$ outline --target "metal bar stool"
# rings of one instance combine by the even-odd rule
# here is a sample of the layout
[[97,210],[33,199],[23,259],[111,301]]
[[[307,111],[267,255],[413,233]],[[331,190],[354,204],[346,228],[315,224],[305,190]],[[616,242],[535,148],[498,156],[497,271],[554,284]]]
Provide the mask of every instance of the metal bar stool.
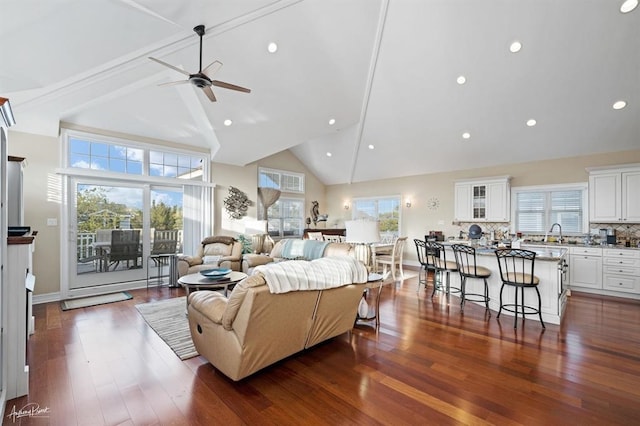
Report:
[[429,271],[434,271],[434,278],[433,282],[434,288],[434,292],[437,285],[435,273],[436,269],[435,264],[433,264],[433,256],[429,256],[428,253],[427,243],[425,241],[418,239],[413,239],[416,247],[418,260],[421,266],[418,276],[418,286],[417,291],[419,291],[421,284],[425,286],[425,290],[427,288]]
[[[487,279],[491,274],[490,270],[482,266],[478,266],[476,260],[476,251],[474,247],[458,244],[452,246],[456,259],[457,268],[461,278],[461,307],[463,310],[466,301],[484,302],[486,309],[490,315],[489,306],[489,296]],[[482,279],[484,283],[484,290],[483,294],[475,293],[468,293],[466,290],[466,282],[468,278],[477,279]]]
[[[538,289],[539,279],[534,273],[535,261],[536,253],[528,250],[514,249],[498,249],[495,253],[497,258],[502,282],[503,283],[500,290],[500,308],[497,317],[498,319],[502,309],[515,313],[514,328],[517,327],[519,308],[524,323],[525,315],[539,315],[540,322],[543,328],[546,328],[541,315],[541,300],[540,293]],[[538,298],[538,308],[525,305],[524,296],[524,288],[534,288]],[[503,304],[503,290],[506,285],[515,287],[515,303]],[[518,289],[520,289],[520,302],[518,299]]]
[[453,292],[461,292],[460,288],[451,288],[450,283],[450,273],[458,271],[457,263],[454,261],[448,261],[446,257],[446,251],[444,245],[437,242],[428,241],[426,242],[429,261],[433,263],[435,270],[435,275],[440,277],[439,284],[436,278],[434,278],[434,286],[432,298],[436,290],[442,290],[442,274],[446,275],[446,285],[445,289],[447,295]]

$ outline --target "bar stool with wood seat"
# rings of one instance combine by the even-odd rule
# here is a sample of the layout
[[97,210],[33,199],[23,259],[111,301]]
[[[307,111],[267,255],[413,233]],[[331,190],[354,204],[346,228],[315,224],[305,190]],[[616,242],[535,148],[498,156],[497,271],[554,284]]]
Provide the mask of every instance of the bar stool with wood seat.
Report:
[[458,271],[457,263],[455,261],[447,260],[446,255],[446,251],[444,245],[440,243],[431,241],[426,242],[428,257],[428,262],[433,263],[435,275],[440,277],[439,283],[435,277],[434,280],[434,286],[432,294],[432,298],[434,295],[436,290],[442,290],[443,275],[446,275],[446,284],[445,288],[446,294],[450,294],[452,292],[460,292],[460,288],[451,288],[450,283],[450,273]]
[[[515,313],[514,328],[517,327],[519,308],[524,323],[525,315],[538,315],[543,328],[546,328],[541,315],[541,300],[540,293],[538,289],[539,279],[534,273],[535,261],[536,253],[532,251],[519,249],[498,249],[495,253],[497,258],[502,282],[500,293],[500,306],[497,318],[499,318],[502,309]],[[535,289],[538,299],[538,308],[525,305],[524,296],[524,288],[531,288]],[[515,286],[515,302],[507,304],[503,303],[503,290],[505,286]],[[518,298],[518,288],[520,291],[520,302]]]
[[[477,265],[476,258],[476,251],[474,247],[460,244],[456,244],[452,246],[456,259],[457,268],[461,278],[461,307],[463,310],[466,300],[477,302],[484,302],[486,309],[490,315],[489,306],[489,295],[487,278],[491,276],[491,271],[485,267]],[[484,283],[484,290],[483,294],[477,293],[468,293],[466,290],[466,283],[467,279],[481,279]]]
[[433,271],[434,276],[433,284],[435,293],[436,281],[436,275],[435,277],[436,269],[435,264],[429,262],[433,262],[434,256],[429,256],[427,252],[427,244],[425,241],[418,239],[414,239],[415,244],[417,252],[417,259],[421,266],[418,276],[418,286],[417,291],[419,291],[421,284],[425,286],[425,290],[427,288],[428,282],[429,271]]

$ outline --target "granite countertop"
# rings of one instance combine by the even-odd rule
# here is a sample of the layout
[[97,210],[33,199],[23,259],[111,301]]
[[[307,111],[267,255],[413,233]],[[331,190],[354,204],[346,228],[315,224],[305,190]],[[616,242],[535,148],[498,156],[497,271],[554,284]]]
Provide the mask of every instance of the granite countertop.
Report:
[[[564,257],[568,250],[563,247],[552,248],[554,249],[530,250],[536,253],[536,260],[547,261],[556,261],[560,260]],[[495,248],[476,248],[476,252],[478,255],[491,256],[495,256]]]
[[[557,246],[553,248],[552,247],[536,250],[538,249],[532,249],[536,254],[536,260],[549,261],[557,261],[562,259],[568,251],[566,246],[561,247]],[[495,252],[496,248],[486,247],[476,247],[476,254],[483,256],[495,256]],[[453,243],[450,241],[444,243],[445,246],[450,246],[458,242]]]
[[555,242],[528,241],[523,241],[521,245],[532,246],[555,247],[563,248],[576,247],[604,248],[602,249],[615,249],[636,250],[640,250],[640,247],[628,247],[619,244],[615,245],[610,244],[606,245],[596,244],[585,244],[581,243],[577,244],[559,243]]

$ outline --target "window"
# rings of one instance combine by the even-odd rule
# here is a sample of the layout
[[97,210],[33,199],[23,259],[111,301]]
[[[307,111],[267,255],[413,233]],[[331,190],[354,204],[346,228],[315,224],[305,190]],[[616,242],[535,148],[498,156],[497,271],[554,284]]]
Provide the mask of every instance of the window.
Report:
[[139,175],[143,174],[143,150],[137,148],[126,146],[86,140],[70,136],[68,145],[69,147],[69,163],[70,167],[97,170],[111,171],[113,172]]
[[563,234],[580,234],[587,231],[587,209],[586,184],[576,184],[576,185],[528,187],[513,188],[513,217],[515,218],[514,231],[532,234],[546,234],[554,223],[559,223],[562,227]]
[[264,168],[260,168],[259,173],[258,186],[278,189],[283,192],[298,193],[304,193],[305,191],[304,174],[292,172],[269,169]]
[[174,178],[191,179],[202,176],[203,158],[196,156],[157,151],[150,151],[149,156],[149,174],[152,176],[173,177]]
[[297,198],[290,198],[282,197],[268,208],[268,229],[269,235],[276,237],[301,237],[303,233],[303,223],[304,200]]
[[375,220],[379,222],[379,227],[382,241],[391,241],[398,237],[400,226],[400,210],[401,196],[390,196],[388,197],[378,197],[354,199],[353,202],[354,207],[352,217],[354,219],[362,219]]
[[[268,208],[268,230],[270,236],[277,237],[300,237],[303,235],[304,223],[304,199],[301,194],[305,194],[305,187],[304,174],[286,171],[263,168],[260,168],[258,178],[259,186],[278,189],[281,191],[281,196],[275,203]],[[263,216],[261,205],[259,211],[259,216]]]
[[[75,168],[104,171],[134,175],[144,175],[160,177],[202,180],[203,172],[204,157],[199,155],[194,156],[184,153],[169,152],[153,150],[147,150],[141,147],[132,146],[126,141],[116,143],[93,140],[89,137],[69,136],[68,141],[68,163],[70,167]],[[146,171],[144,159],[145,151],[148,151],[149,162],[148,172]]]

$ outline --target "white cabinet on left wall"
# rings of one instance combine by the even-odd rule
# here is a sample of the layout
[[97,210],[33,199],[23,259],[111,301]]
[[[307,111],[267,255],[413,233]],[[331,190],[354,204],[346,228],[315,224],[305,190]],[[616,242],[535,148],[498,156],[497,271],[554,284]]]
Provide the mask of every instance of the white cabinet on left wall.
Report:
[[455,193],[454,220],[458,221],[489,222],[508,222],[510,219],[510,177],[500,177],[458,181],[455,184]]

